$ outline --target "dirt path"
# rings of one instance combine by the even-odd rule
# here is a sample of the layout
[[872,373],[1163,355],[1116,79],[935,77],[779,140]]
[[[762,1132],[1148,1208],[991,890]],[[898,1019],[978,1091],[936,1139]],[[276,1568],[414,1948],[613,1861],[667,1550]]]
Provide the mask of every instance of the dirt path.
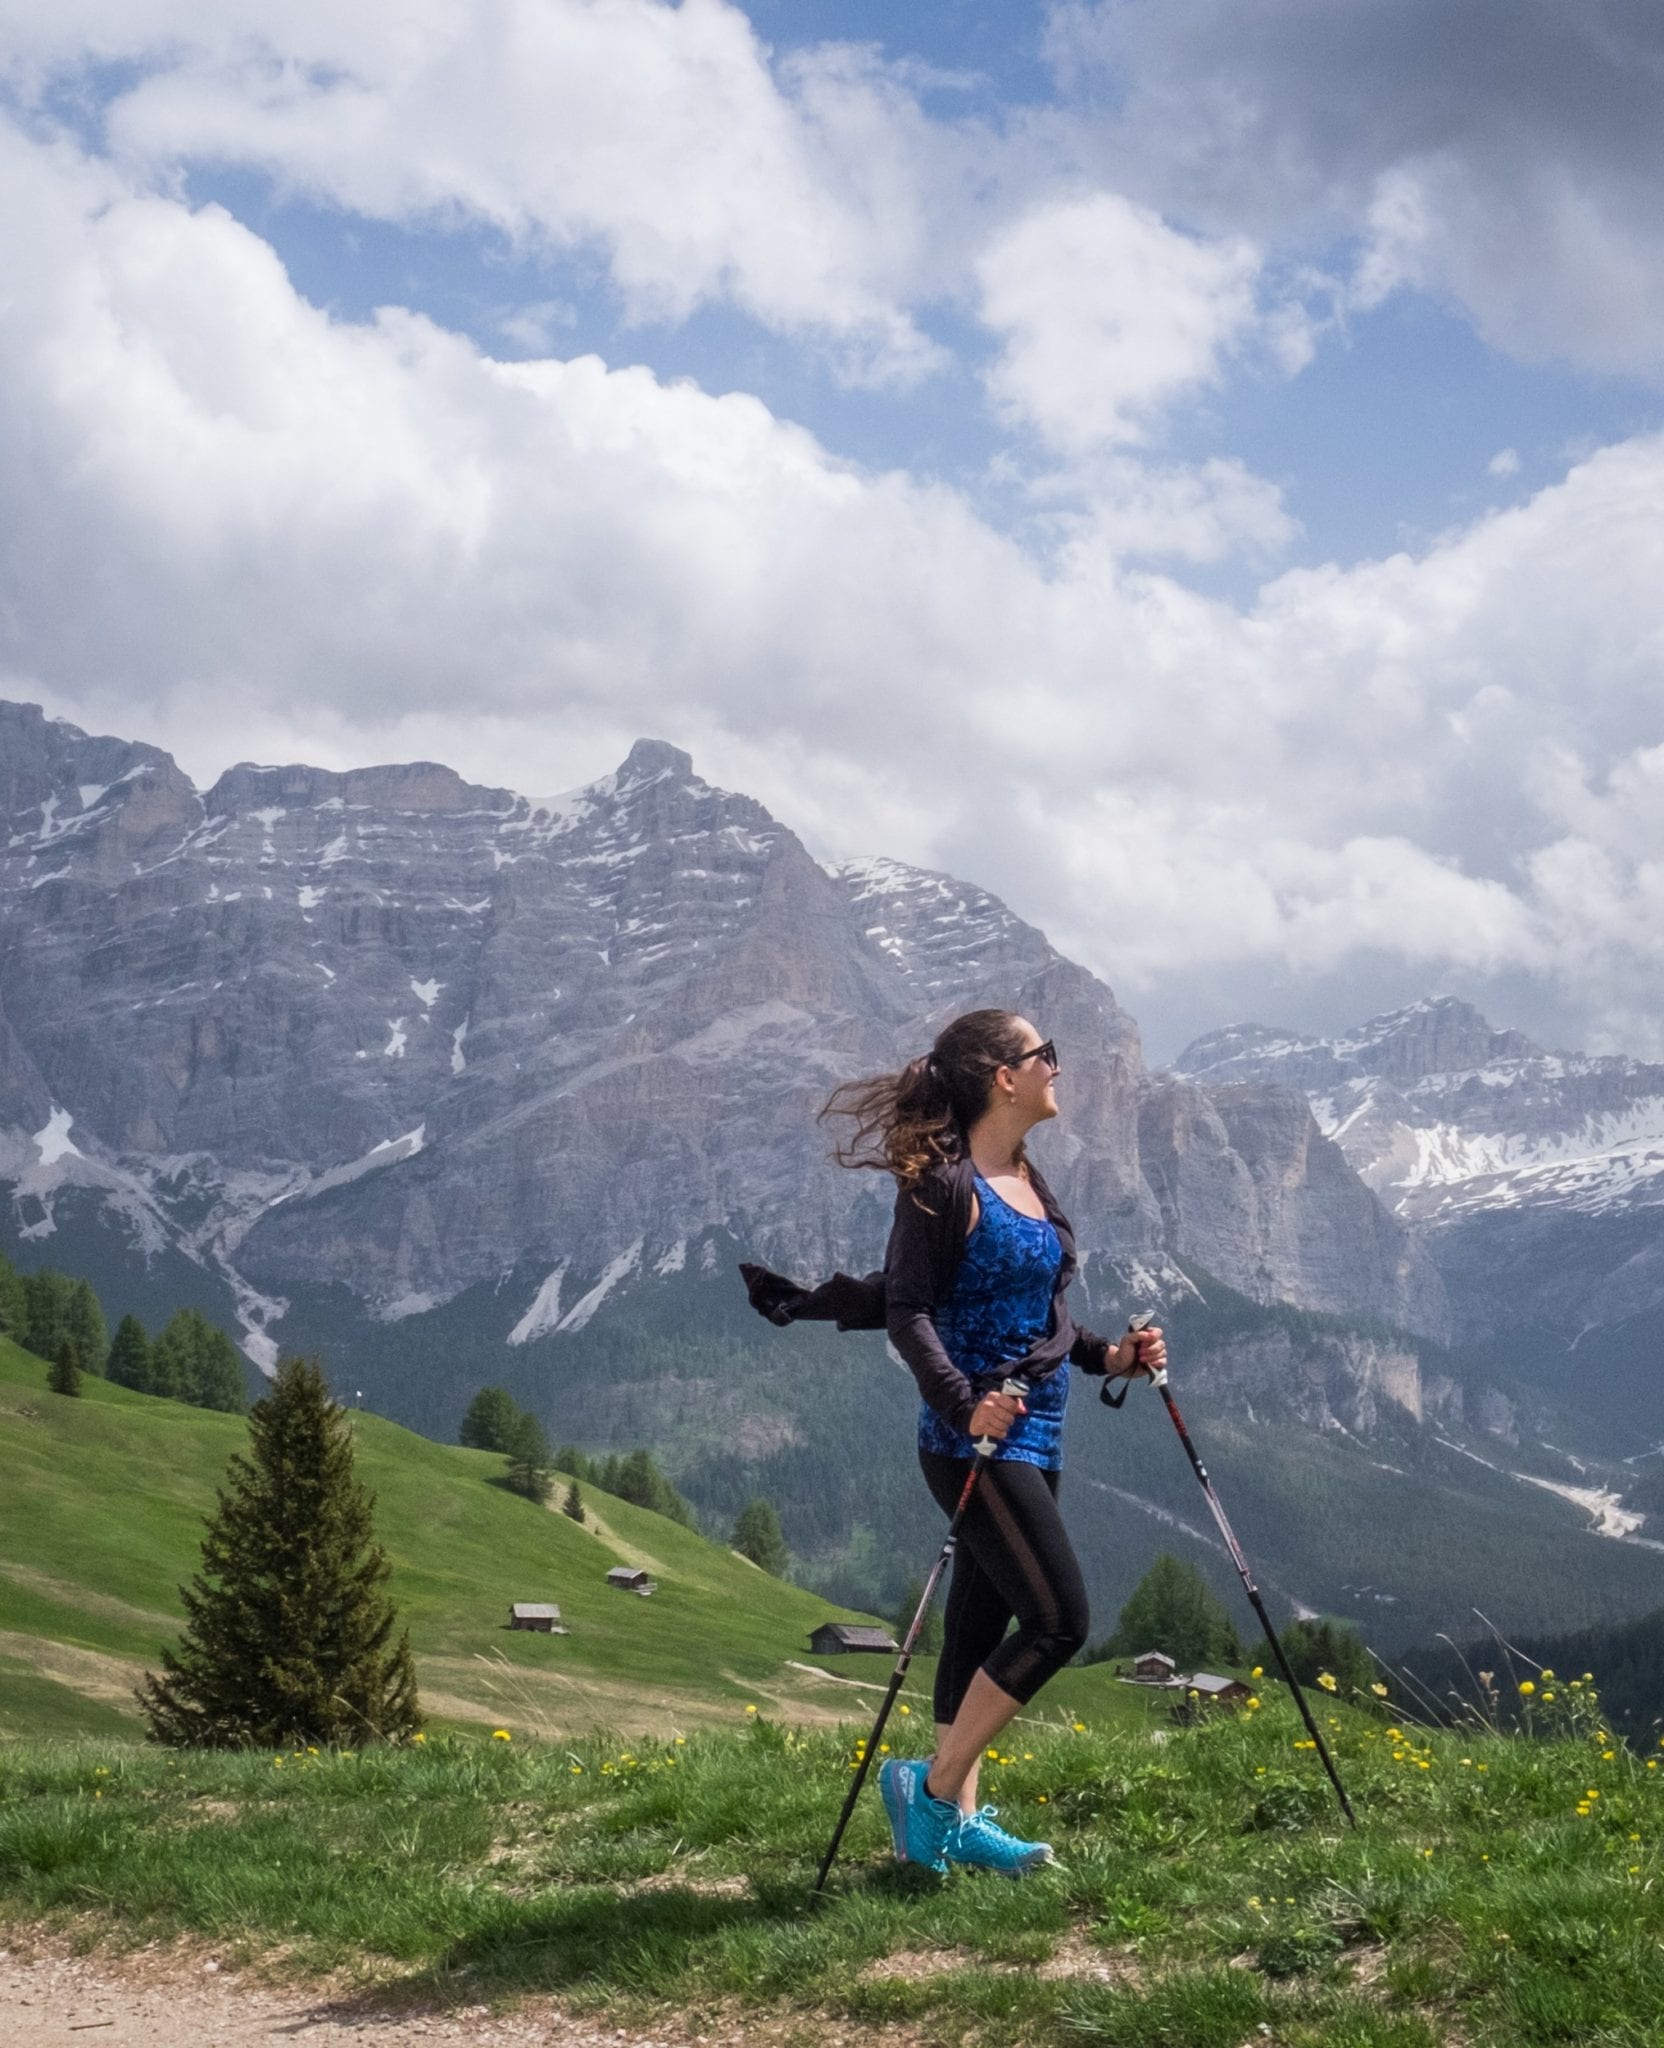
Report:
[[[602,2017],[575,2017],[549,1999],[528,1999],[497,2015],[484,2005],[421,2009],[379,2004],[374,1993],[345,1995],[310,1987],[274,1986],[221,1967],[211,1955],[168,1950],[85,1958],[14,1935],[12,1948],[0,1947],[0,2037],[8,2048],[269,2048],[445,2048],[527,2048],[534,2043],[553,2048],[787,2048],[804,2038],[805,2018],[708,2025],[698,2034],[672,2022],[662,2031],[614,2028]],[[863,2038],[856,2031],[814,2029],[821,2048],[856,2048]],[[886,2046],[910,2038],[910,2029],[887,2030]]]

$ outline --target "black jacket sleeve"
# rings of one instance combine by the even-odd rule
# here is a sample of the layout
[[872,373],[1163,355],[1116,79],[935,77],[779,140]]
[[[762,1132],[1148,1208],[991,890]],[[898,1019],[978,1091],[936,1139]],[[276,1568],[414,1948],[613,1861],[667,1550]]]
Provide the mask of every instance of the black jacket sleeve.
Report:
[[890,1341],[912,1373],[926,1404],[955,1430],[966,1433],[977,1397],[969,1380],[951,1361],[936,1331],[934,1313],[944,1290],[942,1276],[955,1271],[963,1245],[953,1243],[953,1231],[965,1234],[960,1203],[952,1199],[948,1187],[940,1182],[922,1191],[935,1210],[926,1209],[913,1191],[898,1191],[894,1220],[885,1259],[886,1327]]

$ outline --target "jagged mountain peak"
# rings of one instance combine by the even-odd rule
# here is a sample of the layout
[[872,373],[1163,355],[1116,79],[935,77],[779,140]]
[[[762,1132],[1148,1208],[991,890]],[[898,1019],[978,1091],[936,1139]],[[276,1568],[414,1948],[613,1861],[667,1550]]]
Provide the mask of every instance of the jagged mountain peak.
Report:
[[1303,1089],[1325,1089],[1373,1076],[1397,1086],[1409,1086],[1435,1076],[1464,1074],[1506,1063],[1543,1058],[1543,1050],[1521,1032],[1496,1029],[1475,1006],[1459,998],[1437,994],[1380,1014],[1341,1034],[1325,1038],[1247,1022],[1207,1034],[1188,1045],[1175,1064],[1176,1073],[1212,1083],[1275,1079]]
[[617,772],[616,782],[620,787],[647,777],[670,773],[686,778],[693,778],[694,772],[691,754],[665,741],[644,737],[636,740]]

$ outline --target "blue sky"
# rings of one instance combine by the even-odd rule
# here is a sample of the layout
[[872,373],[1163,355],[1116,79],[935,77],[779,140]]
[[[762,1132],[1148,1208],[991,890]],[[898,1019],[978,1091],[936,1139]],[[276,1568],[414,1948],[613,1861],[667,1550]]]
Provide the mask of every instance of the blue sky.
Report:
[[1240,1014],[1317,1027],[1448,986],[1557,1041],[1664,1052],[1654,934],[1664,901],[1664,562],[1656,523],[1664,404],[1664,30],[1642,0],[1259,0],[1132,0],[919,9],[659,0],[434,0],[425,10],[229,0],[206,16],[176,0],[0,1],[0,139],[12,199],[0,259],[18,286],[0,310],[0,507],[19,535],[0,556],[0,688],[90,725],[158,740],[203,779],[233,758],[440,756],[481,779],[553,790],[605,771],[642,731],[689,745],[707,776],[756,793],[826,856],[876,850],[971,875],[1109,978],[1164,1049]]

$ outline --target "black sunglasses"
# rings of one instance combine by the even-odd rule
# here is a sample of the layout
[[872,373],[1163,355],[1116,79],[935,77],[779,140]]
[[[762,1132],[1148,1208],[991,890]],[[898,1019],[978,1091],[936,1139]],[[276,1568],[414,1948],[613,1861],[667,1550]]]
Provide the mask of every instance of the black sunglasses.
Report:
[[1054,1074],[1061,1069],[1054,1041],[1048,1039],[1015,1059],[1002,1063],[1011,1068],[1019,1067],[1030,1059],[1038,1057],[1044,1060]]

